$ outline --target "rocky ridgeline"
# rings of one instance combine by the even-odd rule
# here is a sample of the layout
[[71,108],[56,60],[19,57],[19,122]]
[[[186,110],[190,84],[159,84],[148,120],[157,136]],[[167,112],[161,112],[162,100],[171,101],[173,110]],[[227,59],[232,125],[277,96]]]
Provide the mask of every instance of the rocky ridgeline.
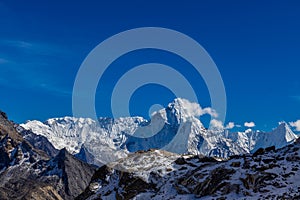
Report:
[[73,199],[81,193],[82,193],[87,186],[95,170],[95,168],[77,159],[72,155],[68,153],[65,149],[60,150],[56,156],[52,157],[44,151],[36,148],[20,135],[16,130],[13,122],[8,121],[6,114],[0,112],[0,200],[10,199],[46,199],[50,200]]
[[[253,154],[237,156],[233,156],[229,159],[224,161],[219,161],[215,158],[198,156],[178,156],[174,161],[174,155],[165,154],[164,152],[160,152],[160,156],[156,155],[158,150],[135,153],[132,160],[137,160],[141,159],[151,161],[151,163],[142,163],[148,168],[126,165],[127,169],[122,171],[106,166],[99,168],[92,178],[91,182],[85,191],[76,199],[185,199],[192,199],[196,198],[213,199],[300,199],[300,140],[298,139],[296,143],[277,150],[273,147],[263,149],[259,149]],[[151,167],[148,166],[163,159],[173,159],[168,165],[162,162],[160,167],[155,166]],[[126,160],[120,161],[125,166]]]

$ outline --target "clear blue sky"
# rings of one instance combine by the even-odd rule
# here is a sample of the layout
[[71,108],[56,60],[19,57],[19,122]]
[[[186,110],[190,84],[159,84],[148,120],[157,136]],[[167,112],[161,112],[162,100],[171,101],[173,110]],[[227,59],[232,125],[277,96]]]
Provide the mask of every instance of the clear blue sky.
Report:
[[[9,118],[17,122],[23,122],[30,119],[46,120],[47,118],[72,115],[72,88],[76,74],[83,60],[92,49],[102,41],[115,34],[133,28],[151,26],[170,28],[186,34],[198,41],[208,52],[214,60],[219,69],[225,84],[227,96],[227,122],[232,121],[238,124],[242,124],[246,121],[255,121],[257,129],[264,129],[268,130],[276,126],[278,122],[284,120],[288,122],[300,119],[300,1],[157,1],[95,1],[21,1],[9,0],[0,2],[0,109],[8,113]],[[135,93],[132,99],[134,107],[131,108],[132,113],[147,116],[149,107],[153,103],[160,103],[166,105],[173,97],[171,93],[163,88],[151,85],[143,87]],[[160,51],[150,51],[146,52],[136,52],[116,61],[116,66],[125,63],[134,65],[163,58],[163,63],[177,65],[183,65],[187,64],[178,58]],[[107,99],[100,97],[104,94],[108,94],[118,76],[108,72],[103,88],[99,87],[96,98],[97,104],[97,111],[99,116],[110,116],[109,104]],[[210,106],[210,101],[206,86],[201,79],[196,87],[201,97],[200,102],[203,107]],[[154,95],[161,91],[165,91],[165,96]],[[191,82],[199,80],[199,77],[191,77]],[[186,74],[192,74],[190,70]]]

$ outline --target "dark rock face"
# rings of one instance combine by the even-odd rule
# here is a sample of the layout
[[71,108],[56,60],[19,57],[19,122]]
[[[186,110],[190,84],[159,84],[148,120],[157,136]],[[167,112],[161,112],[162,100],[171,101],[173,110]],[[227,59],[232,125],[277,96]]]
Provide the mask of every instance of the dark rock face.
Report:
[[[120,200],[128,200],[134,198],[137,194],[148,191],[149,190],[153,190],[155,189],[154,184],[148,183],[143,180],[140,178],[135,176],[131,173],[119,171],[120,170],[115,170],[106,166],[102,166],[104,167],[99,168],[93,176],[92,178],[92,182],[99,181],[101,182],[102,186],[108,186],[108,184],[112,181],[113,181],[117,182],[110,190],[105,193],[100,194],[99,199],[106,198],[113,192],[117,193],[116,194],[113,198]],[[92,186],[91,184],[89,188],[88,188],[81,194],[75,199],[79,200],[83,200],[87,198],[94,193],[91,190]],[[118,190],[118,188],[124,188],[124,190]]]
[[39,135],[36,134],[31,131],[27,130],[22,130],[21,133],[23,137],[27,141],[35,148],[43,151],[49,155],[51,157],[53,157],[57,155],[59,151],[50,143],[46,137]]
[[275,146],[273,146],[265,148],[265,151],[269,152],[270,151],[275,151],[276,150]]
[[246,178],[241,178],[241,180],[243,183],[243,184],[246,189],[251,189],[255,192],[265,192],[265,189],[262,189],[268,184],[265,182],[272,180],[273,180],[279,176],[273,173],[269,173],[263,172],[262,173],[248,174],[246,174]]
[[253,156],[262,155],[265,151],[265,149],[264,148],[260,148],[254,152],[253,155]]
[[95,157],[86,149],[84,145],[82,145],[79,153],[75,154],[75,157],[82,161],[86,163],[93,164],[91,163],[96,163],[99,165],[97,166],[101,166],[103,165],[102,163],[98,163],[95,161]]
[[241,163],[242,162],[232,162],[230,166],[235,167],[240,167]]
[[0,110],[0,114],[4,119],[8,119],[7,114],[4,112]]
[[[14,122],[8,121],[5,114],[1,113],[0,116],[0,200],[13,199],[46,199],[51,200],[74,199],[74,197],[82,193],[87,186],[95,170],[93,167],[77,159],[73,156],[69,154],[64,150],[60,151],[58,155],[51,159],[51,152],[47,152],[43,151],[43,148],[37,149],[20,134],[16,131]],[[32,143],[37,140],[31,135]]]
[[55,175],[59,176],[62,180],[65,186],[64,191],[70,198],[71,199],[73,199],[81,193],[82,193],[89,183],[93,174],[94,174],[95,170],[95,168],[90,166],[90,165],[79,160],[72,155],[68,153],[66,149],[62,149],[57,156],[49,161],[48,162],[48,167],[46,171],[45,170],[45,175]]
[[1,145],[0,152],[0,170],[4,169],[4,168],[8,167],[8,166],[10,162],[9,154],[6,152],[4,147],[2,146]]
[[[12,122],[8,121],[6,114],[2,112],[2,114],[0,114],[0,139],[3,143],[4,142],[7,140],[2,140],[5,138],[9,140],[12,146],[16,145],[24,140],[20,134],[15,130],[14,125]],[[11,139],[8,139],[9,138]]]
[[[235,172],[235,170],[231,169],[223,168],[225,167],[219,167],[221,168],[217,168],[211,172],[209,176],[202,182],[197,185],[194,191],[194,195],[195,194],[199,197],[205,196],[213,194],[218,190],[226,185],[227,185],[226,179],[227,180],[231,177],[229,176]],[[226,193],[228,191],[227,189]]]

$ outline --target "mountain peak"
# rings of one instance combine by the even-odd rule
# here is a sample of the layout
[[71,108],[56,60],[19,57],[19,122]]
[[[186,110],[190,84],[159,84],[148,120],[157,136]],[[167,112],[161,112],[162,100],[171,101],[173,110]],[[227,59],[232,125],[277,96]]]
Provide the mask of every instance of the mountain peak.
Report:
[[189,100],[181,98],[177,98],[173,100],[174,101],[168,104],[168,108],[176,110],[181,116],[181,117],[185,118],[192,117],[199,117],[202,113],[203,115],[203,111],[202,109],[198,103],[190,102]]
[[67,150],[68,149],[64,148],[60,150],[57,156],[57,157],[62,158],[64,158],[68,156],[69,155],[70,155]]
[[258,142],[254,142],[256,143],[253,147],[251,151],[251,152],[255,152],[258,149],[262,147],[265,148],[269,146],[274,146],[277,148],[281,148],[285,146],[294,142],[298,137],[290,128],[288,124],[285,122],[280,122],[278,127],[274,129],[270,132],[258,132],[258,131],[250,133],[249,135],[252,141],[254,139]]
[[1,110],[0,117],[0,140],[7,136],[8,136],[15,141],[14,142],[18,143],[18,144],[24,141],[24,140],[21,135],[17,132],[14,126],[14,123],[8,120],[7,115],[3,112]]
[[0,114],[4,119],[8,119],[7,114],[4,112],[0,110]]
[[279,133],[283,134],[284,137],[287,142],[295,141],[298,137],[296,134],[294,134],[290,127],[287,123],[283,121],[284,122],[280,122],[279,126],[273,131],[275,131]]
[[283,121],[281,121],[280,123],[279,121],[279,126],[276,128],[281,127],[289,128],[289,126],[287,122]]

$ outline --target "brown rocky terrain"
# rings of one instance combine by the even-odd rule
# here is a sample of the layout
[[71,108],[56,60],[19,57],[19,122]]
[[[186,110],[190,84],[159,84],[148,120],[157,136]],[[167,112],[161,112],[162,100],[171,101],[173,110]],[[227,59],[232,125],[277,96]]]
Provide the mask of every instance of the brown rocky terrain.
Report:
[[68,153],[65,149],[61,150],[56,157],[52,158],[45,152],[42,150],[35,148],[17,132],[13,122],[9,121],[5,113],[1,112],[0,115],[0,199],[51,199],[55,200],[64,199],[73,199],[83,191],[89,183],[90,179],[94,172],[95,168],[77,159],[72,155]]

